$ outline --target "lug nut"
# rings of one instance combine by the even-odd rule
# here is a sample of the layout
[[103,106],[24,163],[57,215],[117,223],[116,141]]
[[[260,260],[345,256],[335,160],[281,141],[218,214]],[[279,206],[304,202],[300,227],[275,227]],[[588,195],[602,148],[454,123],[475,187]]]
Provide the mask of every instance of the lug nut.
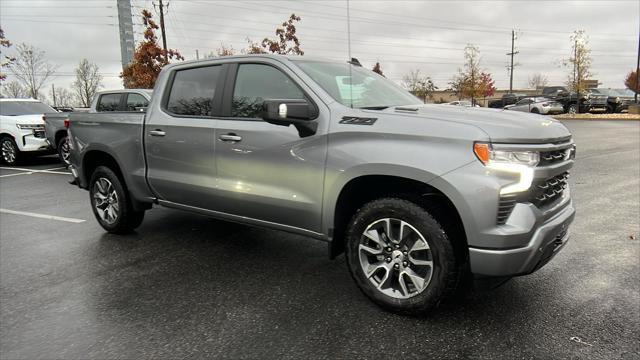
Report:
[[394,269],[399,269],[399,264],[395,264],[394,267]]
[[403,261],[403,266],[406,267],[409,265],[407,261]]
[[391,250],[391,247],[388,247],[384,249],[388,252],[391,252],[392,248]]
[[400,248],[400,247],[397,243],[395,246],[396,249]]
[[407,251],[403,251],[403,255],[406,256],[408,256],[408,252]]
[[387,257],[386,260],[387,263],[390,263],[392,259],[389,257]]

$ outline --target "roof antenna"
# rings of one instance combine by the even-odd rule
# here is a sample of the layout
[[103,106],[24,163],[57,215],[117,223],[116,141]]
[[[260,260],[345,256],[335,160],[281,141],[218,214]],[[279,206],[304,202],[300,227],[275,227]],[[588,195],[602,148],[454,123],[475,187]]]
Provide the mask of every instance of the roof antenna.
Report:
[[350,103],[352,110],[353,108],[353,95],[352,80],[353,82],[352,75],[352,63],[353,59],[351,55],[351,50],[350,27],[350,11],[349,0],[346,0],[347,6],[347,24],[348,46],[348,54],[349,62],[348,60],[349,66],[349,76],[350,98]]

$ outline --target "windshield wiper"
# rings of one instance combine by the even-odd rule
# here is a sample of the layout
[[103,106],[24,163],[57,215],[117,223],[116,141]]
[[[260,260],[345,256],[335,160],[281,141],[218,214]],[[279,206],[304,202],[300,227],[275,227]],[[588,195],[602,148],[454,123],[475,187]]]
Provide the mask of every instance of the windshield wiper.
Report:
[[360,107],[360,109],[373,110],[383,110],[389,108],[389,106],[366,106],[364,107]]

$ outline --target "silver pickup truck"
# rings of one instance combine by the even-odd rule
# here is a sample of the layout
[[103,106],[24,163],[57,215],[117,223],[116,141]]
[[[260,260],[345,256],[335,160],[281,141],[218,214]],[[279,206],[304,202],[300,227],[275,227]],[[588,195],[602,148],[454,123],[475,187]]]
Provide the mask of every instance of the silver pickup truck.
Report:
[[[73,108],[73,112],[89,112],[93,113],[108,112],[139,112],[147,107],[151,98],[152,91],[144,89],[126,89],[124,90],[115,90],[98,92],[92,101],[91,108]],[[69,117],[72,112],[58,112],[44,114],[46,138],[52,148],[57,151],[59,158],[65,165],[69,165],[69,149],[67,135],[67,129]]]
[[364,294],[384,308],[401,313],[424,313],[449,298],[470,274],[480,277],[510,277],[532,273],[549,261],[567,243],[569,226],[575,216],[567,182],[576,152],[570,132],[561,123],[544,116],[489,109],[426,105],[391,81],[359,66],[357,61],[342,63],[298,57],[262,55],[229,57],[168,65],[161,72],[146,114],[125,112],[70,114],[71,170],[78,186],[89,191],[91,206],[99,224],[110,233],[125,233],[141,225],[145,212],[155,204],[246,224],[284,230],[328,242],[331,258],[344,252],[351,275]]

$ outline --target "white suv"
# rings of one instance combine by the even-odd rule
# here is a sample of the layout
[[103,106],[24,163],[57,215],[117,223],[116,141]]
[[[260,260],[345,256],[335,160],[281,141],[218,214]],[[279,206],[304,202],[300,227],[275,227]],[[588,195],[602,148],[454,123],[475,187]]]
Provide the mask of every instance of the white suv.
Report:
[[33,99],[0,99],[0,142],[1,160],[10,165],[16,164],[24,153],[38,154],[51,153],[51,147],[46,139],[43,116],[46,113],[55,113],[56,111],[48,105]]

